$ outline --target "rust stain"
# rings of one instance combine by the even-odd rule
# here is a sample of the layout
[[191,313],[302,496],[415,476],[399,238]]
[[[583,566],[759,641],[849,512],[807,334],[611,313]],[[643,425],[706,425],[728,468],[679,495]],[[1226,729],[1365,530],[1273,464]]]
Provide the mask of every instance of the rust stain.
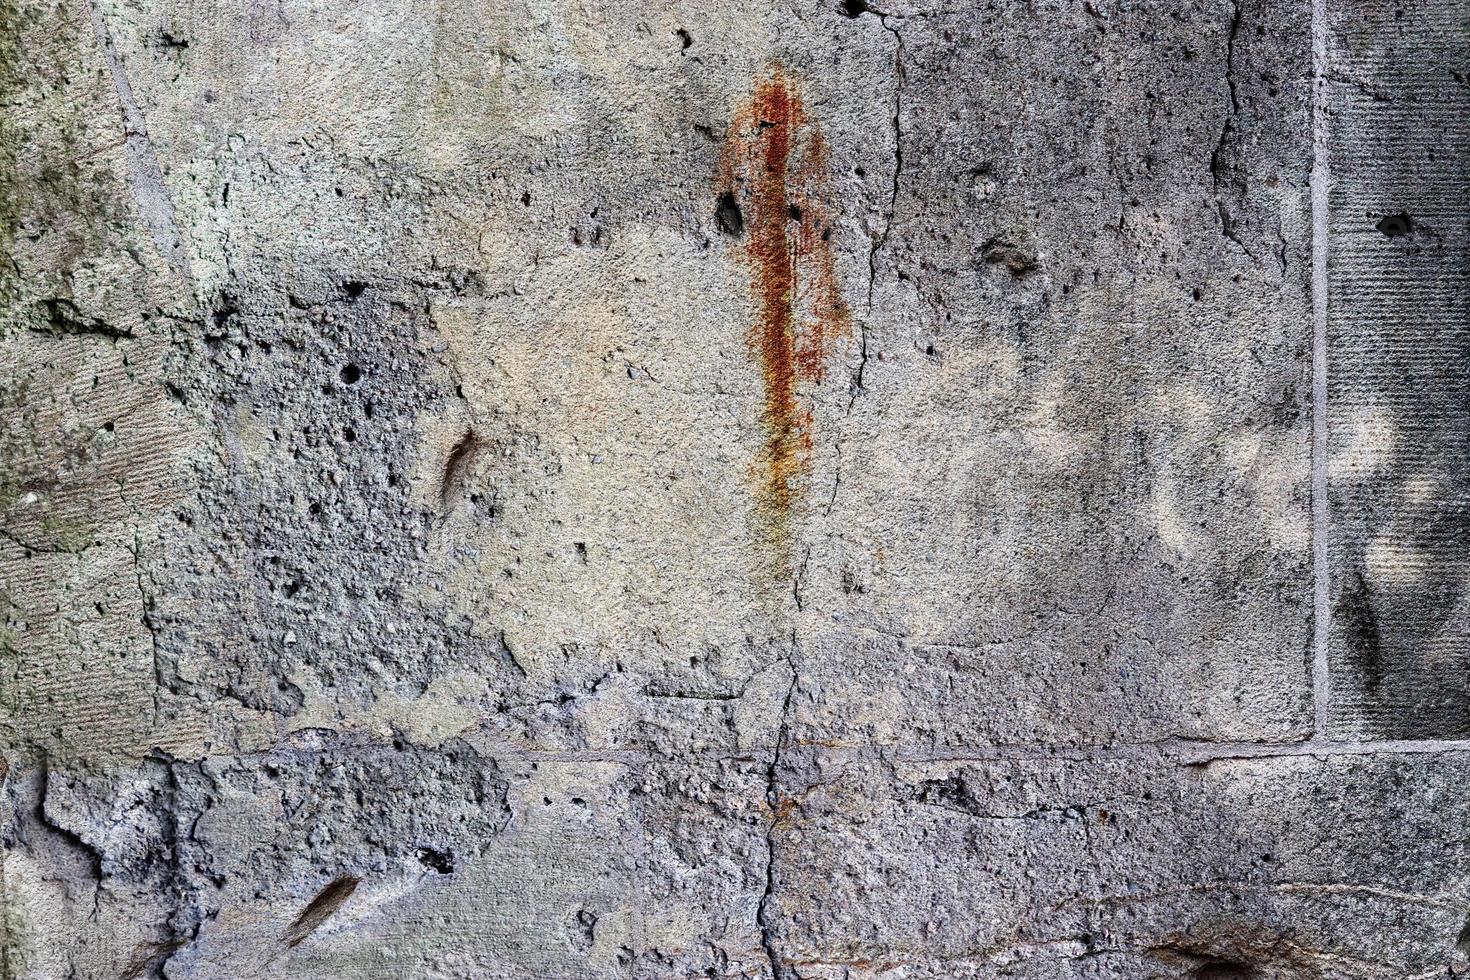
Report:
[[814,416],[803,404],[803,392],[822,380],[833,343],[849,333],[850,319],[837,282],[833,246],[835,229],[828,203],[829,150],[823,134],[779,64],[757,82],[751,101],[732,118],[716,177],[717,213],[722,231],[739,239],[749,268],[755,316],[748,339],[763,373],[766,443],[760,461],[760,498],[783,533],[810,462]]
[[781,798],[777,800],[773,810],[773,824],[781,824],[785,822],[798,807],[798,801],[792,798]]

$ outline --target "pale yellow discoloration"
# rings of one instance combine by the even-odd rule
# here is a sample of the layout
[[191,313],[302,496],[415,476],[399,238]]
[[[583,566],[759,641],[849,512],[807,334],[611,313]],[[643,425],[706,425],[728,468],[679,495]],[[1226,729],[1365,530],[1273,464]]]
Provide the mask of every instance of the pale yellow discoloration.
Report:
[[1338,413],[1332,428],[1332,451],[1328,461],[1328,478],[1333,481],[1346,481],[1371,478],[1380,474],[1394,460],[1398,444],[1398,425],[1390,409],[1380,406],[1347,410]]
[[[476,446],[459,471],[464,487],[452,490],[430,544],[456,603],[491,643],[501,634],[518,666],[542,681],[563,657],[635,659],[711,643],[739,649],[749,631],[769,629],[747,607],[750,595],[771,587],[751,517],[750,464],[760,444],[758,374],[747,356],[741,285],[711,278],[711,266],[697,262],[677,235],[625,226],[607,250],[542,242],[534,276],[520,279],[526,249],[486,234],[479,245],[489,279],[525,282],[508,296],[483,302],[435,305],[432,319],[447,345],[446,364],[465,394],[464,415],[424,417],[414,493],[422,500],[439,496],[447,450],[472,429]],[[623,709],[614,700],[587,706],[589,724],[616,726]],[[471,516],[467,493],[496,508],[502,519],[487,522]],[[722,306],[732,313],[724,321],[707,315]],[[736,659],[732,683],[747,669]]]
[[1364,550],[1363,562],[1370,584],[1381,587],[1408,587],[1422,584],[1445,572],[1438,557],[1399,537],[1379,536],[1369,540]]

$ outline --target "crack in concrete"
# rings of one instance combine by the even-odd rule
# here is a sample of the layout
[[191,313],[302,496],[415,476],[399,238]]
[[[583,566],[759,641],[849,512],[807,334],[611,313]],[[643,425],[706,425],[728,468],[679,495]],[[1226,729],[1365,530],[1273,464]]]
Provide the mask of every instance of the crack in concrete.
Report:
[[[1257,260],[1254,251],[1248,247],[1235,231],[1235,223],[1221,194],[1222,173],[1226,167],[1225,157],[1232,134],[1238,131],[1238,120],[1241,110],[1236,73],[1236,47],[1242,24],[1243,13],[1240,0],[1232,0],[1230,25],[1226,40],[1225,79],[1229,95],[1229,108],[1222,125],[1221,132],[1210,158],[1210,169],[1217,210],[1223,234],[1253,261]],[[1234,196],[1242,201],[1246,191],[1245,180],[1237,174],[1232,174],[1231,182],[1234,186]]]
[[804,548],[800,564],[795,570],[792,577],[792,584],[793,598],[797,612],[804,611],[804,606],[801,592],[811,555],[812,547],[808,544]]
[[52,769],[50,754],[43,748],[40,753],[40,764],[37,770],[33,815],[38,826],[58,839],[63,846],[83,856],[90,866],[89,873],[93,894],[92,919],[96,920],[100,913],[101,884],[105,877],[103,852],[76,832],[54,819],[48,809],[49,786]]
[[1222,130],[1211,156],[1211,172],[1215,188],[1218,190],[1226,145],[1235,128],[1240,109],[1237,83],[1235,77],[1235,49],[1241,25],[1242,12],[1239,0],[1232,0],[1232,16],[1226,41],[1225,79],[1229,94],[1229,110],[1222,125]]
[[134,581],[139,594],[140,608],[140,621],[148,634],[151,651],[154,682],[152,694],[153,710],[153,723],[155,727],[159,724],[161,716],[161,693],[166,687],[156,625],[152,620],[149,608],[150,596],[144,585],[141,557],[141,544],[136,528],[131,547],[125,546],[132,557],[133,575]]
[[872,315],[878,257],[887,244],[896,213],[897,201],[903,169],[903,155],[904,135],[902,125],[903,97],[906,79],[903,40],[898,28],[889,24],[891,14],[871,10],[878,18],[883,29],[893,35],[895,41],[893,110],[890,119],[894,142],[894,164],[891,172],[890,193],[882,230],[876,237],[871,235],[868,262],[869,277],[866,298],[866,313],[859,323],[860,360],[852,382],[847,410],[850,415],[858,393],[863,390],[865,369],[869,358],[867,330],[867,319]]
[[791,637],[792,649],[785,658],[792,675],[784,700],[775,743],[767,770],[766,802],[771,812],[765,833],[766,853],[764,890],[757,905],[757,922],[760,928],[762,947],[770,964],[773,980],[781,980],[787,973],[777,946],[776,926],[772,919],[770,906],[775,890],[775,829],[782,815],[779,768],[789,729],[789,714],[799,676],[795,664],[795,634],[794,629]]
[[163,769],[165,777],[159,802],[168,819],[160,821],[160,829],[164,836],[161,842],[166,850],[166,886],[168,890],[168,915],[164,924],[168,937],[161,945],[160,954],[153,967],[160,976],[166,976],[165,966],[173,956],[197,938],[200,925],[196,915],[191,923],[185,920],[185,903],[194,898],[194,893],[181,869],[181,823],[179,817],[179,801],[180,787],[176,760],[163,750],[156,750],[150,758]]

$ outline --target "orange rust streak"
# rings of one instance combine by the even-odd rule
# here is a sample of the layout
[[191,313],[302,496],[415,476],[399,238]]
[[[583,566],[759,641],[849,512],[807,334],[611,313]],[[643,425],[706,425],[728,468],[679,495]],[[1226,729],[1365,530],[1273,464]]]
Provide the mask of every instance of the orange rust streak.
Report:
[[793,124],[800,115],[800,104],[779,77],[758,87],[753,105],[757,134],[757,148],[750,205],[748,253],[755,267],[754,282],[760,307],[754,333],[765,381],[765,420],[768,430],[769,493],[780,510],[787,510],[791,502],[790,478],[795,474],[801,428],[796,401],[796,342],[792,309],[796,280],[795,265],[788,238],[787,170],[791,149]]
[[794,504],[795,484],[803,472],[811,445],[811,416],[799,404],[798,382],[822,380],[829,343],[847,331],[847,312],[841,303],[831,243],[833,229],[824,198],[828,161],[827,144],[814,124],[809,123],[803,102],[778,67],[757,86],[750,105],[735,117],[722,155],[718,191],[736,196],[745,217],[747,259],[751,266],[753,298],[757,309],[750,342],[760,361],[765,391],[763,422],[768,431],[762,496],[783,520]]

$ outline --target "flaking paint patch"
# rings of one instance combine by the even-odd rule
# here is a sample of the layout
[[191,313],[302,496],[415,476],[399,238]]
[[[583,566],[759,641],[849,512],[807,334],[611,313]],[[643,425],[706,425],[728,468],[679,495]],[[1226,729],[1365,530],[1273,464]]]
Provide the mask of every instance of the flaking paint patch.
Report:
[[850,319],[837,280],[833,247],[835,228],[828,200],[829,149],[822,131],[782,67],[776,64],[757,83],[750,102],[734,115],[725,140],[716,181],[716,201],[737,203],[741,221],[725,230],[738,238],[749,270],[754,311],[748,342],[762,370],[764,394],[761,420],[767,435],[758,465],[760,506],[769,513],[778,539],[784,539],[811,459],[813,417],[802,390],[821,382],[834,344],[849,333]]

